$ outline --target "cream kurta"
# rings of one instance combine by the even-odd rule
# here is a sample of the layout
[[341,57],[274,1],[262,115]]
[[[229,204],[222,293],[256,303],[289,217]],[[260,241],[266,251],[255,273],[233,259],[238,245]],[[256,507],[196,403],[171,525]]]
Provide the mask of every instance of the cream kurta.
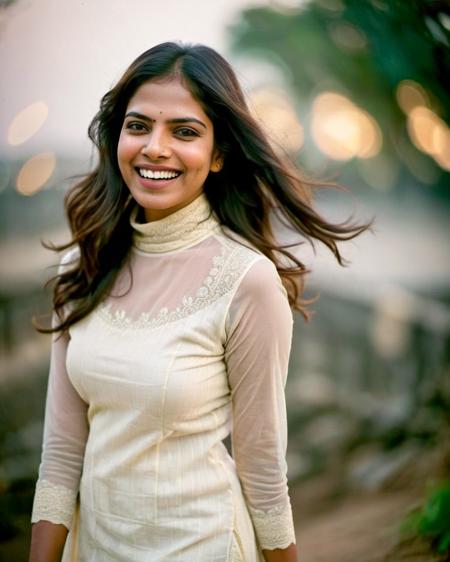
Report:
[[[77,491],[80,495],[79,533],[77,539],[79,562],[255,562],[262,559],[260,549],[285,548],[295,540],[286,476],[286,419],[284,391],[292,331],[292,317],[283,288],[273,263],[233,235],[231,239],[218,224],[203,194],[188,206],[163,220],[145,224],[132,223],[136,233],[128,267],[123,268],[107,301],[53,343],[42,458],[35,497],[32,521],[47,520],[71,527]],[[232,432],[232,458],[222,442]],[[73,252],[65,261],[77,258]]]

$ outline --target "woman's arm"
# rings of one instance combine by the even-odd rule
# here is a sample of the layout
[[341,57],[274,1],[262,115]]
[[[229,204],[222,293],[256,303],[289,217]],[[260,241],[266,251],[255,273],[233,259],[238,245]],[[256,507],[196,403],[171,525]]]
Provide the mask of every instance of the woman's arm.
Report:
[[[41,462],[34,498],[32,517],[32,537],[30,559],[34,562],[59,560],[73,519],[88,432],[87,406],[71,383],[66,367],[67,350],[70,340],[69,333],[53,335],[45,414],[45,420]],[[75,257],[73,251],[64,255],[59,271]]]
[[41,463],[34,498],[32,517],[32,537],[30,553],[30,560],[34,562],[51,562],[60,560],[68,531],[71,526],[76,505],[76,500],[84,455],[84,451],[88,434],[87,413],[87,405],[81,398],[71,383],[66,368],[67,349],[70,338],[68,333],[53,336],[47,396]]
[[297,562],[297,549],[295,544],[292,544],[286,548],[282,549],[268,550],[263,550],[263,554],[265,558],[266,562]]
[[32,525],[31,544],[30,555],[29,562],[60,562],[65,544],[66,538],[69,530],[62,524],[55,524],[42,520]]
[[269,260],[262,259],[253,264],[242,280],[231,303],[227,321],[227,339],[225,347],[225,358],[232,398],[233,414],[232,448],[238,474],[260,546],[268,562],[291,562],[296,560],[295,534],[287,482],[286,450],[287,442],[287,423],[284,391],[292,336],[292,317],[285,291],[274,266]]

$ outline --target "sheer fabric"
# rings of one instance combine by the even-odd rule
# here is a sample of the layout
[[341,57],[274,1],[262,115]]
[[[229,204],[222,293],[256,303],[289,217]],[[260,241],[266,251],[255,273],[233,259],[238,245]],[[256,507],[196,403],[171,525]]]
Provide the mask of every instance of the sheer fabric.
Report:
[[[44,519],[70,527],[78,491],[80,496],[77,544],[80,560],[96,562],[162,560],[174,562],[187,560],[255,562],[262,559],[261,549],[285,548],[295,540],[286,476],[286,417],[284,393],[292,330],[292,316],[283,287],[272,263],[242,240],[225,232],[211,213],[204,195],[168,218],[142,225],[132,218],[135,245],[109,297],[95,311],[53,342],[42,458],[31,521]],[[232,432],[232,458],[222,442]]]

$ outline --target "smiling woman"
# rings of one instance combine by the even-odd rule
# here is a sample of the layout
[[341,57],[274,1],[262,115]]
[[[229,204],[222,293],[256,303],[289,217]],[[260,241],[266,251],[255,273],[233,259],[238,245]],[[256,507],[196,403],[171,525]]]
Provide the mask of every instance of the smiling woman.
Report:
[[[305,265],[275,240],[270,221],[275,213],[301,236],[327,244],[341,264],[337,242],[359,235],[367,226],[328,223],[312,209],[311,187],[289,163],[277,155],[248,109],[231,66],[209,47],[163,43],[140,55],[105,98],[88,131],[100,154],[96,169],[67,193],[66,208],[73,239],[58,250],[72,249],[63,256],[54,287],[53,325],[40,331],[54,333],[46,410],[43,450],[33,509],[31,562],[81,561],[112,562],[136,561],[293,562],[296,558],[295,534],[286,474],[287,425],[284,390],[292,335],[292,307],[307,315],[301,296]],[[222,443],[231,433],[232,453]]]
[[160,81],[151,81],[140,86],[129,102],[119,139],[117,153],[120,172],[133,197],[144,210],[147,221],[160,219],[185,206],[199,196],[209,172],[219,172],[222,158],[214,143],[214,130],[213,125],[201,106],[178,78]]

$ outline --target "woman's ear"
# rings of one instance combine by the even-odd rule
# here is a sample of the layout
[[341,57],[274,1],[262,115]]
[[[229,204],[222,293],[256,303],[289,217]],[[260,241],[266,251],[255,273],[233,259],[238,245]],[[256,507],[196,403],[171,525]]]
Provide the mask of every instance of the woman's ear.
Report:
[[212,172],[218,172],[222,169],[224,160],[224,158],[221,152],[220,152],[216,149],[211,163],[210,170]]

